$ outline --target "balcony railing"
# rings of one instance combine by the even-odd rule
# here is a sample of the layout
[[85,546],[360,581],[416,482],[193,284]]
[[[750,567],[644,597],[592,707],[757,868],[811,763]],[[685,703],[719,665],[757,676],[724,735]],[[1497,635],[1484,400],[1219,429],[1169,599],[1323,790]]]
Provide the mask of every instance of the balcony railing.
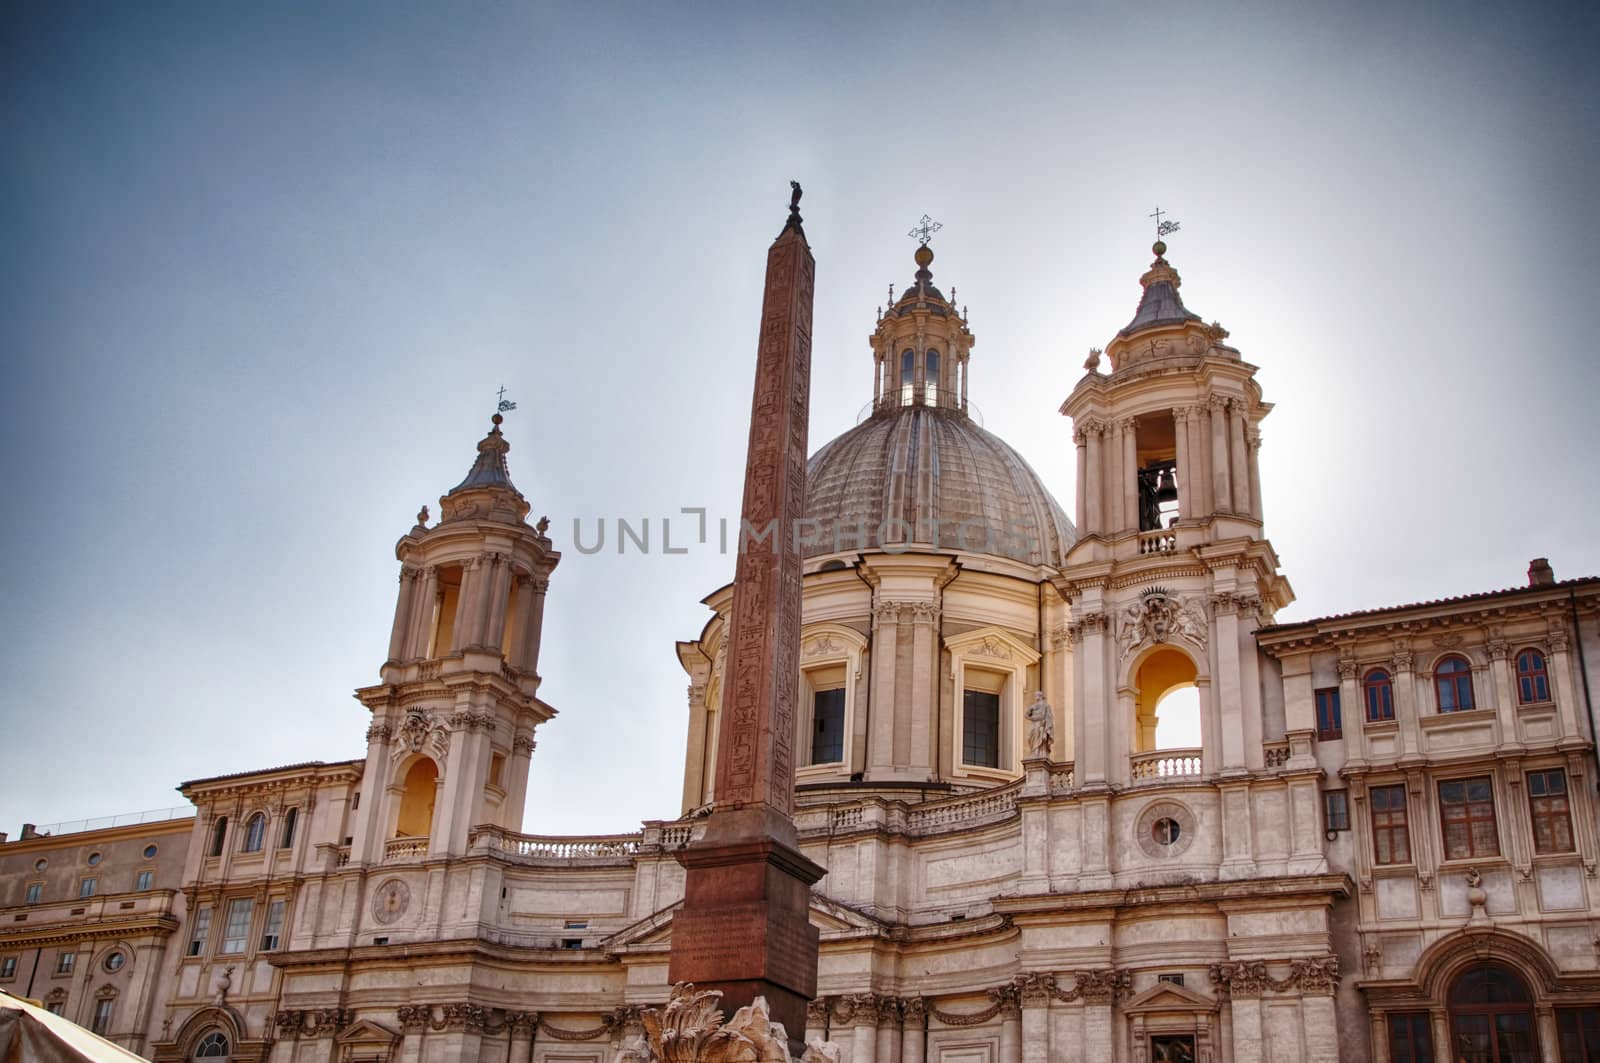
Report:
[[429,848],[429,839],[425,837],[401,837],[390,840],[385,844],[384,857],[384,862],[412,859],[426,856]]
[[33,827],[30,836],[56,836],[131,825],[163,822],[195,816],[195,808],[192,804],[170,808],[150,810],[89,819],[62,822]]
[[1154,555],[1171,553],[1177,550],[1177,533],[1171,530],[1142,531],[1139,536],[1139,554],[1144,555]]
[[1202,750],[1198,748],[1160,750],[1135,754],[1131,760],[1131,775],[1135,781],[1190,777],[1199,777],[1202,773]]

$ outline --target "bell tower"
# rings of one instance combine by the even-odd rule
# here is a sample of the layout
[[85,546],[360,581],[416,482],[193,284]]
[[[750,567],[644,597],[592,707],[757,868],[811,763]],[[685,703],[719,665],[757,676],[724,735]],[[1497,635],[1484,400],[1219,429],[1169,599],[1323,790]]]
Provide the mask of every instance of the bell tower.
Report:
[[465,479],[440,499],[441,521],[429,529],[427,508],[395,548],[401,565],[399,594],[381,683],[355,692],[373,716],[350,859],[356,863],[379,863],[388,855],[464,855],[470,829],[483,824],[520,831],[535,729],[556,711],[538,698],[538,658],[547,581],[559,558],[545,532],[548,520],[529,526],[530,505],[511,482],[505,456],[509,450],[498,412]]
[[[1181,280],[1158,239],[1135,315],[1102,350],[1091,350],[1084,374],[1060,409],[1073,420],[1077,457],[1078,534],[1057,587],[1070,603],[1069,635],[1074,645],[1074,737],[1078,778],[1083,784],[1116,788],[1187,774],[1227,787],[1264,767],[1264,737],[1283,726],[1265,719],[1253,632],[1294,598],[1264,532],[1258,457],[1260,423],[1271,410],[1255,378],[1257,369],[1226,343],[1229,333],[1187,309],[1179,295]],[[1157,737],[1157,704],[1180,690],[1198,719],[1185,748],[1162,748]],[[1221,871],[1225,877],[1253,874],[1247,834],[1232,833]],[[1308,734],[1290,734],[1294,767],[1313,765]],[[1223,802],[1236,824],[1249,823],[1243,790]],[[1307,852],[1307,867],[1321,857]]]

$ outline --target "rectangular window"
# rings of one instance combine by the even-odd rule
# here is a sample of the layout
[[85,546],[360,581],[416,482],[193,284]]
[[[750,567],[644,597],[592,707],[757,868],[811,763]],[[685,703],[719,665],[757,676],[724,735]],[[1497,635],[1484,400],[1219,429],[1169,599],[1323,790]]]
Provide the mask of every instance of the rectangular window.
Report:
[[187,956],[200,956],[204,949],[208,935],[211,918],[211,909],[207,907],[200,907],[195,914],[194,924],[186,952]]
[[1488,776],[1442,782],[1438,786],[1446,860],[1499,855],[1491,782]]
[[45,1006],[47,1011],[58,1016],[62,1015],[64,1011],[64,1001],[56,1000],[47,1002]]
[[817,690],[813,696],[813,734],[810,764],[836,763],[843,760],[844,736],[845,689]]
[[113,998],[104,998],[97,1001],[91,1028],[92,1032],[102,1036],[108,1033],[114,1002]]
[[1574,848],[1568,793],[1563,769],[1528,772],[1527,778],[1530,807],[1536,853],[1572,852]]
[[90,898],[95,894],[96,884],[96,879],[93,877],[88,877],[80,880],[80,887],[79,898]]
[[62,951],[58,956],[56,971],[57,974],[67,974],[71,973],[74,967],[75,957],[75,953],[68,951]]
[[153,871],[145,870],[137,873],[135,886],[135,890],[140,891],[148,890],[152,887]]
[[1332,790],[1324,792],[1325,830],[1330,831],[1348,831],[1350,827],[1347,790]]
[[1370,788],[1369,794],[1374,841],[1375,863],[1380,864],[1403,864],[1411,861],[1407,820],[1407,797],[1404,784]]
[[1181,973],[1163,973],[1158,975],[1158,982],[1180,986],[1184,986],[1184,975]]
[[261,941],[261,951],[272,951],[278,949],[282,932],[285,904],[284,900],[273,900],[269,904]]
[[36,904],[40,902],[42,893],[42,883],[30,883],[27,887],[25,901],[28,904]]
[[230,901],[227,908],[220,953],[225,954],[237,954],[245,951],[253,908],[253,900],[249,898],[237,898]]
[[1154,1035],[1150,1037],[1150,1059],[1155,1063],[1186,1063],[1196,1058],[1195,1036],[1191,1034],[1182,1035]]
[[1342,717],[1339,687],[1319,689],[1314,691],[1317,726],[1317,736],[1319,740],[1330,740],[1342,738]]
[[9,979],[15,976],[18,961],[16,957],[8,956],[0,960],[0,979]]
[[1431,1038],[1430,1015],[1425,1012],[1391,1014],[1388,1018],[1390,1057],[1391,1063],[1433,1063],[1434,1056]]
[[967,689],[964,693],[963,716],[963,764],[994,768],[1000,767],[999,744],[1000,694]]
[[1556,1008],[1560,1063],[1587,1063],[1600,1059],[1600,1008],[1592,1007]]

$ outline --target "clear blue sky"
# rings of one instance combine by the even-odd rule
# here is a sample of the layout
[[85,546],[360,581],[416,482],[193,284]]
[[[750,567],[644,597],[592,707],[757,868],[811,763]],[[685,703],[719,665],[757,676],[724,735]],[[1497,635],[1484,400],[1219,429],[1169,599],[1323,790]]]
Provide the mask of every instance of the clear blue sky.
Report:
[[700,548],[685,556],[579,555],[571,521],[671,515],[686,505],[737,515],[764,254],[797,176],[818,267],[812,445],[849,427],[870,394],[873,308],[913,273],[906,231],[924,211],[943,221],[933,272],[971,308],[973,401],[1069,506],[1075,494],[1069,424],[1055,412],[1085,358],[1132,316],[1156,203],[1183,223],[1170,252],[1190,308],[1227,326],[1277,408],[1263,427],[1267,528],[1300,598],[1283,619],[1520,584],[1529,558],[1548,554],[1560,578],[1599,572],[1591,213],[1599,128],[1593,7],[1443,5],[972,5],[7,4],[0,44],[0,460],[9,501],[0,574],[0,828],[174,804],[179,780],[303,760],[360,756],[366,723],[349,691],[377,679],[397,585],[393,543],[466,470],[502,382],[520,405],[506,425],[513,476],[566,552],[548,597],[543,692],[562,714],[540,732],[526,821],[529,831],[616,831],[677,812],[687,686],[672,649],[706,620],[699,598],[731,577],[731,559]]

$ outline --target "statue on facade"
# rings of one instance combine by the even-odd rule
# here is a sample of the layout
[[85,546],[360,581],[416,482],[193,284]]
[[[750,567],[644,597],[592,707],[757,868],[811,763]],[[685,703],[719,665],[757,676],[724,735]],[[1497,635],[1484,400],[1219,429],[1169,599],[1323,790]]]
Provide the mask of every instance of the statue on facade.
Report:
[[1052,751],[1054,735],[1053,712],[1042,691],[1036,691],[1033,702],[1026,709],[1026,718],[1028,722],[1027,749],[1029,757],[1048,757]]

